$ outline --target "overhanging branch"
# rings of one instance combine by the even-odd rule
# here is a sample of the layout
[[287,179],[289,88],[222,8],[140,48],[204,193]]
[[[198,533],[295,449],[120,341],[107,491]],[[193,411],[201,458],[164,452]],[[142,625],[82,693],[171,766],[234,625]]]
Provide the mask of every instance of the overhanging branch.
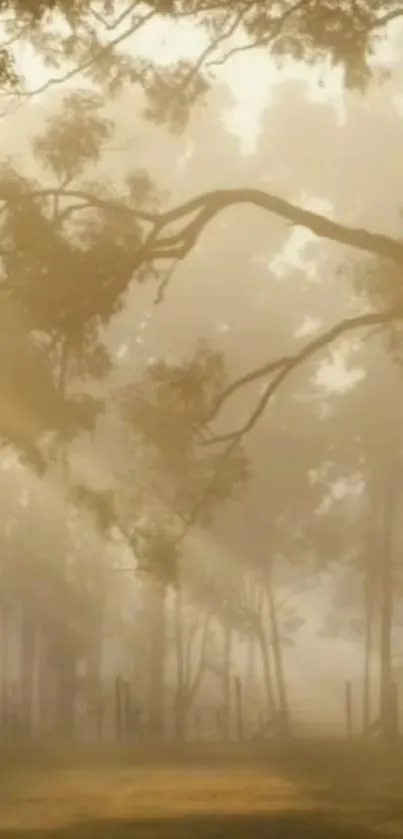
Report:
[[[196,244],[208,224],[221,212],[233,206],[248,204],[284,219],[292,225],[304,227],[315,235],[348,247],[359,249],[378,257],[403,264],[403,242],[382,233],[376,233],[363,228],[352,227],[332,220],[325,216],[303,208],[277,196],[259,189],[245,188],[218,190],[200,195],[163,213],[155,213],[129,206],[126,202],[94,194],[84,190],[52,188],[29,190],[18,195],[10,194],[7,188],[3,189],[0,183],[0,200],[6,207],[26,198],[45,198],[57,193],[60,198],[84,202],[73,209],[78,211],[90,206],[108,209],[130,215],[149,226],[143,244],[133,254],[136,267],[160,260],[183,260]],[[175,232],[165,234],[166,229],[184,222],[183,227]]]
[[242,204],[249,204],[285,219],[293,225],[305,227],[316,235],[349,247],[353,247],[396,262],[403,264],[403,242],[381,233],[375,233],[366,229],[352,227],[333,221],[327,217],[301,207],[279,197],[258,189],[248,188],[218,190],[201,195],[158,216],[160,234],[164,228],[190,216],[194,216],[182,230],[167,236],[160,236],[155,242],[152,258],[159,259],[159,251],[163,251],[163,258],[170,251],[173,258],[183,259],[191,250],[206,227],[223,209]]
[[392,308],[379,312],[371,312],[349,318],[338,323],[316,338],[309,342],[300,350],[294,353],[263,365],[235,380],[222,392],[209,419],[209,423],[216,417],[222,406],[233,394],[247,385],[275,374],[265,388],[248,420],[237,431],[222,435],[203,439],[199,444],[204,446],[236,440],[240,440],[253,428],[269,402],[279,388],[303,363],[309,360],[321,350],[327,347],[340,338],[358,329],[380,326],[384,327],[394,322],[403,320],[403,309]]

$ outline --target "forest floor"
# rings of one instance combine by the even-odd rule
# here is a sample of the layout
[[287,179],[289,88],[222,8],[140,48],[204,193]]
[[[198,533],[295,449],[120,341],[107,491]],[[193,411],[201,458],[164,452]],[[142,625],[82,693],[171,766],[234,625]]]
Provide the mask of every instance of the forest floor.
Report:
[[403,745],[388,751],[376,744],[305,742],[280,746],[267,743],[258,747],[187,747],[175,752],[153,753],[132,749],[119,750],[106,749],[62,750],[45,753],[4,753],[0,758],[0,838],[29,839],[130,839],[253,839],[372,839],[403,836]]

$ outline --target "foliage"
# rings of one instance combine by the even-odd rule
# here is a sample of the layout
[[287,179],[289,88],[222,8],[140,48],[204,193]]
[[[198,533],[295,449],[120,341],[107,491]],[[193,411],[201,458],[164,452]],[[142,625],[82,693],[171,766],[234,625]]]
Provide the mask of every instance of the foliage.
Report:
[[168,493],[171,511],[186,521],[208,488],[208,495],[198,517],[199,522],[206,523],[213,513],[216,505],[234,496],[248,476],[247,460],[242,449],[233,452],[223,461],[220,452],[200,447],[202,428],[211,413],[213,407],[226,382],[226,374],[223,356],[202,342],[191,359],[177,365],[160,360],[149,366],[141,383],[125,387],[121,396],[122,414],[125,421],[134,432],[140,433],[143,439],[157,455],[162,480],[167,479],[172,488]]
[[[12,44],[30,40],[46,62],[69,76],[80,73],[88,75],[112,96],[128,83],[141,85],[149,94],[148,115],[156,119],[167,119],[174,128],[183,125],[190,106],[204,93],[216,66],[224,63],[240,50],[255,49],[266,50],[279,61],[290,59],[342,67],[348,87],[364,88],[374,73],[370,58],[389,21],[399,20],[403,10],[397,0],[296,0],[245,2],[241,0],[224,0],[218,4],[213,0],[200,3],[195,0],[149,0],[145,3],[96,0],[2,0],[0,9]],[[178,27],[185,22],[201,34],[204,44],[194,59],[182,58],[163,71],[138,53],[135,57],[126,47],[136,33],[161,20]],[[5,42],[3,53],[3,82],[16,86],[12,47]]]
[[128,454],[127,469],[119,472],[109,489],[103,490],[81,485],[73,488],[69,496],[74,504],[90,511],[99,531],[109,538],[123,540],[132,553],[136,571],[151,573],[171,584],[176,578],[179,542],[191,523],[208,524],[218,506],[236,495],[248,476],[248,463],[242,448],[228,458],[221,469],[221,454],[205,450],[198,445],[200,427],[208,415],[226,379],[223,357],[202,343],[189,361],[176,365],[161,361],[149,366],[141,379],[124,387],[116,396],[124,424],[122,430],[126,431]]
[[[104,192],[101,201],[100,190],[77,202],[77,195],[62,199],[57,192],[62,185],[77,185],[90,164],[97,162],[102,144],[112,127],[101,114],[99,97],[78,92],[66,98],[62,113],[52,116],[41,135],[36,137],[33,146],[34,155],[55,184],[47,188],[20,173],[11,162],[5,160],[0,175],[0,195],[3,203],[0,221],[0,235],[4,244],[2,250],[1,316],[2,322],[2,437],[37,463],[47,459],[41,442],[56,434],[56,439],[68,442],[79,432],[93,430],[102,406],[100,400],[86,390],[86,382],[105,378],[111,367],[105,344],[100,340],[100,329],[121,306],[134,269],[133,245],[140,242],[142,233],[134,213],[118,214],[112,211]],[[155,200],[150,181],[141,172],[128,175],[127,190],[129,207],[136,201],[143,206]]]

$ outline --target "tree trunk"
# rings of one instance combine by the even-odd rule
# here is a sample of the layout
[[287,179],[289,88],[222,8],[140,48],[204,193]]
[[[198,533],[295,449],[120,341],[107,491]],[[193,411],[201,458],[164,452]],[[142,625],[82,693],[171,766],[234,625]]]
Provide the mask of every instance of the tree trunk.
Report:
[[8,653],[9,641],[9,629],[8,610],[5,603],[1,601],[0,612],[0,663],[1,685],[1,725],[2,737],[4,738],[8,735],[7,728],[8,715],[7,700],[7,694],[9,667],[9,657]]
[[52,721],[52,715],[53,711],[50,701],[50,689],[49,685],[50,679],[47,638],[45,630],[43,626],[39,624],[37,632],[37,660],[36,664],[37,668],[36,679],[37,701],[37,719],[38,731],[42,737],[48,731]]
[[165,583],[154,579],[150,584],[150,616],[151,620],[150,637],[149,705],[149,712],[148,717],[150,736],[157,741],[164,738],[164,706],[166,634],[166,595],[167,591]]
[[386,740],[394,737],[396,724],[395,714],[394,689],[392,667],[392,640],[394,596],[394,539],[396,516],[399,498],[397,483],[396,467],[392,465],[386,480],[384,498],[382,528],[382,561],[380,585],[380,664],[381,668],[380,687],[380,711],[381,733]]
[[22,733],[24,738],[30,738],[33,733],[33,713],[34,691],[35,662],[36,654],[36,627],[28,606],[26,603],[21,603],[21,658],[20,662],[21,668],[21,717]]
[[271,652],[265,627],[264,600],[265,591],[263,586],[259,584],[257,596],[256,610],[257,614],[256,635],[260,650],[263,672],[267,703],[267,707],[265,715],[266,720],[274,717],[276,710],[276,701],[274,691],[274,684],[272,666],[270,652]]
[[277,608],[274,589],[273,574],[273,567],[274,563],[272,559],[268,566],[266,577],[266,588],[268,607],[272,649],[273,649],[274,669],[277,687],[278,697],[278,709],[282,723],[281,728],[284,733],[288,733],[289,727],[289,711],[286,682],[284,668],[283,653],[278,621]]
[[[66,615],[63,620],[59,637],[54,645],[53,654],[54,669],[56,676],[56,728],[61,738],[74,739],[75,730],[76,659],[71,646],[69,635],[69,625],[70,615]],[[62,403],[67,398],[68,390],[71,351],[68,340],[64,340],[60,346],[60,354],[58,376],[58,387],[59,397]],[[61,482],[65,489],[69,486],[70,473],[68,451],[66,443],[62,439],[58,444],[57,455]],[[62,567],[61,574],[64,581],[69,581],[71,573],[67,554],[63,552],[60,557]]]
[[265,633],[263,627],[259,627],[257,634],[261,655],[264,679],[267,701],[267,716],[272,720],[276,712],[276,703],[274,694],[273,677],[272,668],[270,658],[270,650],[267,638]]
[[372,719],[371,686],[372,678],[372,662],[375,626],[376,606],[376,591],[379,580],[380,541],[379,522],[380,508],[379,487],[373,478],[370,490],[369,503],[367,513],[366,531],[364,535],[363,568],[364,644],[363,683],[362,728],[364,734],[370,730]]
[[373,605],[373,588],[369,579],[366,584],[365,601],[365,628],[364,651],[363,693],[363,733],[368,733],[371,723],[371,673],[373,637],[374,610]]
[[186,700],[187,686],[185,683],[185,664],[184,653],[182,591],[181,591],[180,582],[175,593],[174,610],[174,631],[175,645],[176,667],[176,685],[174,705],[174,736],[176,741],[180,742],[184,740],[186,736],[186,719],[187,715]]
[[242,693],[242,684],[241,679],[237,676],[234,681],[235,699],[236,710],[237,728],[238,741],[241,742],[244,737],[243,712]]
[[259,685],[257,671],[257,661],[260,648],[261,639],[258,638],[257,626],[262,617],[263,597],[264,593],[261,585],[255,583],[252,590],[252,608],[256,618],[256,625],[252,627],[248,639],[247,661],[246,670],[246,675],[245,682],[248,695],[253,707],[255,707],[257,698]]
[[73,740],[75,735],[75,721],[76,663],[75,656],[70,646],[69,639],[65,638],[56,652],[57,684],[57,728],[60,735],[63,739]]
[[232,646],[233,636],[231,622],[229,616],[225,615],[224,619],[223,634],[223,693],[222,716],[222,731],[223,739],[227,741],[231,739],[231,712],[232,708],[231,697],[231,677],[232,655]]
[[6,683],[8,682],[9,674],[9,646],[10,618],[9,620],[10,610],[6,603],[2,602],[0,606],[0,667],[1,679]]
[[248,639],[247,663],[246,672],[246,683],[248,692],[251,697],[255,698],[257,678],[256,677],[256,652],[257,654],[256,635],[252,632],[251,632]]
[[100,614],[98,622],[94,625],[91,642],[86,657],[86,722],[90,731],[98,740],[102,740],[103,728],[103,712],[102,679],[101,671],[102,665],[102,653],[103,631],[102,618]]
[[258,687],[257,670],[257,661],[258,643],[257,634],[251,630],[248,639],[247,660],[245,680],[247,699],[246,707],[247,711],[246,724],[251,726],[253,730],[255,723],[257,704]]

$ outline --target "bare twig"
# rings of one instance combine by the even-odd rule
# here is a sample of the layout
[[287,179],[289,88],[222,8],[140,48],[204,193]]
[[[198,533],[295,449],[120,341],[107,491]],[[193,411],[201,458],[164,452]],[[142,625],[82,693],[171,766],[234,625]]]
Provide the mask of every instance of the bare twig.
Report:
[[175,261],[168,269],[164,274],[158,286],[156,294],[154,301],[154,304],[157,305],[164,301],[165,297],[165,293],[174,272],[176,265]]
[[[201,70],[203,67],[212,66],[214,62],[206,62],[207,58],[215,52],[223,43],[231,38],[242,23],[246,13],[250,10],[252,6],[256,5],[256,0],[248,0],[237,13],[228,27],[213,39],[201,53],[197,61],[181,82],[179,89],[184,89]],[[228,17],[231,18],[231,11]]]
[[114,48],[118,46],[141,29],[146,24],[156,16],[157,12],[154,10],[144,15],[141,19],[134,22],[122,33],[118,35],[106,44],[100,46],[92,55],[70,70],[59,77],[52,77],[42,84],[35,88],[19,91],[19,99],[29,99],[39,95],[47,91],[51,88],[69,81],[87,70],[95,64],[98,59],[112,52]]
[[236,55],[248,51],[270,45],[280,34],[289,18],[293,15],[298,12],[301,7],[306,3],[306,0],[299,0],[295,4],[279,16],[277,16],[270,21],[270,31],[260,38],[246,42],[245,44],[235,46],[220,58],[207,63],[208,67],[223,65]]

